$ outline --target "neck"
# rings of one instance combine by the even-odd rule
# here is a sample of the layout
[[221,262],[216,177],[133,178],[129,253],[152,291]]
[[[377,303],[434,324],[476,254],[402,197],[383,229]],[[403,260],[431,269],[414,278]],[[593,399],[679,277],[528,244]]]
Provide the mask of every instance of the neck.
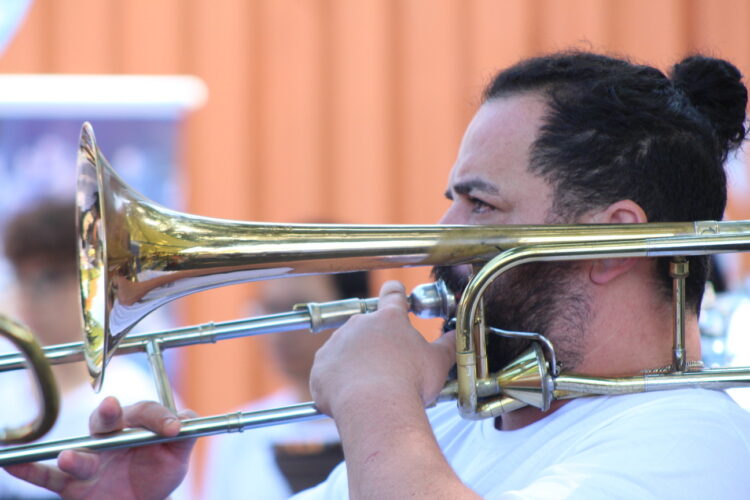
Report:
[[[596,376],[628,376],[637,375],[643,371],[666,367],[672,365],[672,354],[674,346],[674,316],[671,303],[649,287],[638,286],[625,290],[621,290],[608,294],[599,294],[594,300],[598,302],[592,310],[600,312],[592,317],[586,340],[586,348],[582,363],[574,368],[576,372]],[[700,337],[697,314],[686,310],[684,321],[685,325],[685,345],[688,362],[701,360]]]
[[[621,286],[593,295],[592,311],[596,311],[585,328],[585,345],[581,363],[567,372],[598,377],[617,377],[636,376],[645,371],[671,366],[674,341],[674,322],[671,304],[649,287],[637,286],[623,282]],[[507,414],[496,421],[496,427],[503,430],[519,429],[542,419],[564,405],[568,400],[553,401],[549,411],[543,412],[533,407],[526,407]],[[700,339],[697,314],[686,311],[685,323],[686,327],[685,343],[688,362],[701,360]],[[550,338],[554,345],[555,335],[552,331]]]

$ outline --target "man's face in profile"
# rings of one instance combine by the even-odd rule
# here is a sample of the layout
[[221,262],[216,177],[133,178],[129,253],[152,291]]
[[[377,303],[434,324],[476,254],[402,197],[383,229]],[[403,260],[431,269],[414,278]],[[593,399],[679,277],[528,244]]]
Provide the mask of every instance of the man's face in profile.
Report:
[[[446,195],[453,203],[442,219],[441,224],[525,225],[563,222],[554,216],[552,208],[553,188],[544,178],[529,172],[530,153],[547,109],[542,96],[526,93],[490,100],[481,107],[468,127],[451,174]],[[580,344],[583,328],[581,324],[588,316],[588,301],[575,264],[538,264],[525,265],[506,272],[493,283],[485,294],[486,318],[490,325],[508,330],[525,331],[550,335],[567,369],[581,362]],[[501,368],[513,359],[527,346],[527,342],[490,335],[488,350],[491,371]],[[469,266],[436,268],[435,277],[444,279],[451,289],[460,293],[468,282],[471,270]],[[564,331],[565,335],[551,335],[554,331]]]

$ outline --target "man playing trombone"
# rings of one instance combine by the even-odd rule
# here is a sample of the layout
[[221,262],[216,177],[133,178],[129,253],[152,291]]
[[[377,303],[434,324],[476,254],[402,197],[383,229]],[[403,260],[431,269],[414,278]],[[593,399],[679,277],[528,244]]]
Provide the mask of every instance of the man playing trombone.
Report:
[[[456,358],[452,333],[429,344],[410,326],[403,287],[391,281],[382,287],[378,312],[354,317],[317,353],[310,386],[317,406],[336,420],[347,460],[322,485],[301,494],[301,498],[625,498],[748,498],[747,465],[750,461],[750,417],[721,392],[695,388],[555,401],[547,412],[528,405],[489,420],[461,420],[452,404],[424,411],[436,398]],[[484,101],[465,134],[445,195],[453,202],[442,222],[448,224],[623,224],[721,219],[726,201],[725,159],[744,140],[747,93],[738,70],[725,61],[695,56],[676,64],[668,78],[657,69],[599,55],[573,52],[526,60],[498,74],[485,91]],[[669,261],[621,258],[529,264],[502,274],[484,295],[487,324],[509,330],[541,333],[553,343],[561,370],[603,378],[667,371],[672,363],[672,323]],[[180,482],[192,444],[180,442],[99,454],[65,451],[58,459],[60,470],[31,465],[9,467],[12,473],[71,498],[163,498]],[[169,436],[178,433],[180,421],[155,402],[122,409],[110,398],[91,417],[91,432],[102,433],[140,425]],[[692,256],[686,285],[685,370],[694,368],[701,360],[697,316],[707,272],[706,258]],[[488,350],[491,372],[500,369],[528,347],[528,341],[491,335]],[[467,284],[469,269],[459,266],[435,271],[458,292]]]

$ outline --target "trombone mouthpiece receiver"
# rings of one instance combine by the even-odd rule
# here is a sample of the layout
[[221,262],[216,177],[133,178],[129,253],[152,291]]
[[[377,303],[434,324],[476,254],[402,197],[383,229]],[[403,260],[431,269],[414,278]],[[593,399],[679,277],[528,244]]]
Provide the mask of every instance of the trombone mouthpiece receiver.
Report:
[[[374,298],[361,299],[355,298],[342,300],[320,303],[311,303],[299,304],[294,307],[295,310],[306,310],[310,317],[310,330],[315,333],[321,331],[340,327],[353,315],[377,311],[378,299]],[[443,281],[419,285],[412,292],[408,298],[410,312],[421,318],[439,318],[448,319],[454,315],[456,304],[454,296],[447,288]]]
[[416,286],[409,297],[410,312],[421,318],[440,318],[447,319],[451,318],[455,315],[456,307],[456,300],[454,294],[450,291],[442,280],[438,280],[437,282]]

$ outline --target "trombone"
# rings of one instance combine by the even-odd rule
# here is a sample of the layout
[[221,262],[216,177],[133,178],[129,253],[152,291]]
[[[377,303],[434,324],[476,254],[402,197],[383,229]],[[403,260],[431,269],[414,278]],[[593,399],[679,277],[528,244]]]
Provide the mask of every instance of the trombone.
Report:
[[[71,356],[85,359],[94,387],[99,388],[107,363],[117,350],[147,350],[163,404],[170,405],[170,392],[161,361],[162,348],[194,340],[210,329],[204,326],[163,333],[125,337],[130,329],[146,315],[169,301],[198,291],[239,282],[299,275],[410,266],[473,264],[476,272],[455,306],[457,379],[447,382],[440,399],[456,399],[461,416],[471,419],[489,418],[530,404],[545,411],[555,399],[690,387],[724,388],[750,384],[750,368],[688,371],[684,350],[685,278],[689,271],[686,256],[750,250],[750,221],[720,222],[713,221],[616,225],[503,226],[391,226],[265,224],[219,220],[179,213],[159,206],[128,187],[111,168],[96,144],[91,125],[83,124],[78,157],[78,193],[79,270],[85,339]],[[673,364],[670,372],[618,378],[595,378],[560,372],[551,342],[535,333],[503,331],[485,324],[482,312],[483,295],[490,283],[504,271],[527,262],[634,257],[672,257],[674,328]],[[148,444],[314,418],[320,415],[311,402],[286,408],[185,420],[179,435],[168,439],[140,429],[130,429],[104,437],[81,437],[46,443],[18,446],[0,451],[0,465],[51,458],[67,448],[104,449]],[[488,333],[532,339],[531,347],[509,366],[496,373],[488,373],[486,338]],[[438,284],[429,293],[429,314],[451,316],[451,294]],[[359,304],[338,320],[370,309]],[[51,359],[62,360],[65,356],[55,347],[48,349]],[[219,324],[219,335],[240,335],[223,331],[239,325]],[[73,348],[68,345],[59,347],[61,352]],[[308,324],[314,315],[308,307]]]

